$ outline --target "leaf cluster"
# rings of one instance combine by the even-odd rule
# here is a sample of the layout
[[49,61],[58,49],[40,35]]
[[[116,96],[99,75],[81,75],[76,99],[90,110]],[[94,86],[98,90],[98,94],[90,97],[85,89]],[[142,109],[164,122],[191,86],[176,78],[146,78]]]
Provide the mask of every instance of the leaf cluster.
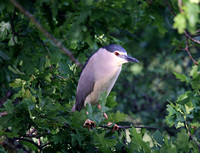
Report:
[[[187,29],[192,33],[199,28],[199,0],[183,0],[181,6],[177,6],[177,1],[168,1],[167,5],[172,8],[167,7],[165,1],[118,0],[114,1],[108,0],[79,0],[55,0],[51,1],[43,0],[26,1],[22,0],[16,1],[36,18],[41,25],[67,47],[81,63],[85,62],[88,56],[100,47],[111,43],[122,45],[128,53],[137,58],[141,64],[124,66],[119,79],[109,97],[101,96],[100,101],[102,109],[100,110],[95,106],[88,105],[83,111],[71,113],[71,109],[75,101],[76,88],[81,70],[52,43],[50,39],[44,36],[28,18],[9,1],[1,0],[0,5],[0,81],[0,145],[0,152],[130,152],[198,152],[199,136],[199,79],[199,66],[193,66],[191,71],[191,58],[182,50],[187,43],[194,57],[198,59],[199,48],[198,44],[194,44],[178,33],[182,33]],[[160,127],[160,130],[152,131],[144,129],[130,128],[112,132],[112,127],[117,122],[120,126],[133,125],[144,125]],[[96,128],[92,129],[83,128],[84,121],[89,118],[96,122]],[[105,111],[108,116],[108,121],[102,116]],[[105,129],[109,120],[113,123]],[[171,13],[171,8],[175,13],[175,18]],[[180,82],[174,77],[173,72],[177,78],[183,82]],[[176,102],[168,104],[167,100]],[[190,73],[189,77],[182,73]],[[169,128],[175,125],[177,129]]]

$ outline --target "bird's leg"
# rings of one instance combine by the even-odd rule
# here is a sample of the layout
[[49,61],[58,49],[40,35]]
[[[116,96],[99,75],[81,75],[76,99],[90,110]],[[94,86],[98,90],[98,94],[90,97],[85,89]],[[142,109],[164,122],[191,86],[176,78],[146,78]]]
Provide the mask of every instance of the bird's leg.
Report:
[[[114,131],[118,131],[119,127],[116,123],[113,127],[113,131],[112,129],[113,133]],[[105,119],[108,119],[108,117],[106,113],[104,111],[103,113],[103,117],[104,115]],[[112,122],[110,122],[106,125],[108,126],[112,125]],[[99,110],[101,110],[101,107],[99,103],[98,106]]]
[[[103,113],[103,117],[104,115],[105,119],[108,119],[108,117],[106,113],[104,111]],[[99,103],[98,106],[99,110],[101,110],[101,107]]]

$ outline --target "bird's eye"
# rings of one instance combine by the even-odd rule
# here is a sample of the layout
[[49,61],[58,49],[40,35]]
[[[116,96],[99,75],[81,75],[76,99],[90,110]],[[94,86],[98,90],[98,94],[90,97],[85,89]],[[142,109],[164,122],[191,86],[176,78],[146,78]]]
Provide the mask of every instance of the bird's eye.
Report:
[[119,53],[117,52],[114,53],[116,54],[114,55],[119,56]]

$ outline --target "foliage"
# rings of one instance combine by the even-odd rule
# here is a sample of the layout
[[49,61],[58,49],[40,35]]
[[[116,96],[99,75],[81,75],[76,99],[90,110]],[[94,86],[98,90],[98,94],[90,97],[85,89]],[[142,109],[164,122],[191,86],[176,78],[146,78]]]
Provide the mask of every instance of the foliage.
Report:
[[181,33],[183,33],[188,27],[188,29],[191,33],[195,33],[196,32],[196,28],[198,21],[199,23],[199,19],[198,17],[200,12],[199,5],[199,0],[189,0],[191,1],[185,0],[187,1],[183,1],[183,5],[181,0],[178,5],[179,5],[180,13],[178,13],[174,19],[174,28],[178,29],[178,32]]
[[184,127],[187,129],[188,133],[196,134],[195,129],[200,127],[199,119],[200,115],[199,117],[200,103],[199,105],[200,99],[199,91],[200,87],[199,80],[200,82],[199,66],[194,65],[196,66],[193,66],[191,71],[190,73],[190,77],[188,77],[183,74],[181,74],[175,73],[176,77],[182,81],[187,83],[190,84],[192,89],[179,96],[175,104],[171,103],[167,105],[168,116],[166,117],[166,121],[170,126],[174,126],[174,124],[176,128]]
[[[0,124],[0,152],[106,152],[199,152],[200,136],[200,125],[199,121],[200,109],[199,96],[200,81],[199,66],[191,63],[199,58],[199,0],[188,0],[172,1],[148,0],[144,1],[138,0],[118,0],[114,1],[108,0],[100,0],[96,1],[90,0],[57,0],[51,1],[45,0],[17,1],[27,11],[34,15],[39,23],[73,53],[75,57],[82,63],[96,50],[102,46],[113,43],[121,45],[126,49],[128,53],[137,58],[141,64],[124,65],[119,78],[113,90],[107,99],[102,94],[100,101],[102,109],[100,110],[95,106],[88,105],[82,111],[72,113],[71,109],[75,101],[76,88],[81,70],[64,54],[60,50],[52,41],[36,28],[35,24],[21,12],[10,1],[0,0],[0,68]],[[91,129],[83,128],[84,121],[88,118],[96,122],[96,128]],[[132,128],[121,128],[113,133],[113,126],[117,123],[122,127],[132,124]],[[134,128],[138,125],[153,126],[160,128],[157,130],[151,130],[147,128]],[[108,116],[108,121],[102,116],[105,111]],[[106,126],[110,120],[113,124]],[[191,38],[185,36],[185,31]]]

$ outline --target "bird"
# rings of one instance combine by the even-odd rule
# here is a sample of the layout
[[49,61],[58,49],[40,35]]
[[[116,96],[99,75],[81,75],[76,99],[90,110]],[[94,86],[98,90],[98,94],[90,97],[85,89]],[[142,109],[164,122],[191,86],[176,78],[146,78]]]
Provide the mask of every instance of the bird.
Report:
[[[91,103],[93,105],[98,105],[100,110],[100,108],[99,99],[101,95],[101,94],[106,92],[106,97],[108,96],[116,81],[121,71],[123,63],[129,63],[127,62],[140,63],[137,59],[127,55],[127,54],[126,50],[122,47],[118,45],[114,44],[111,44],[100,48],[90,56],[83,68],[79,79],[77,88],[76,93],[76,101],[72,109],[72,112],[77,111],[79,111],[85,107],[87,103]],[[84,124],[85,125],[92,124],[94,127],[94,122],[93,122],[88,119]]]

